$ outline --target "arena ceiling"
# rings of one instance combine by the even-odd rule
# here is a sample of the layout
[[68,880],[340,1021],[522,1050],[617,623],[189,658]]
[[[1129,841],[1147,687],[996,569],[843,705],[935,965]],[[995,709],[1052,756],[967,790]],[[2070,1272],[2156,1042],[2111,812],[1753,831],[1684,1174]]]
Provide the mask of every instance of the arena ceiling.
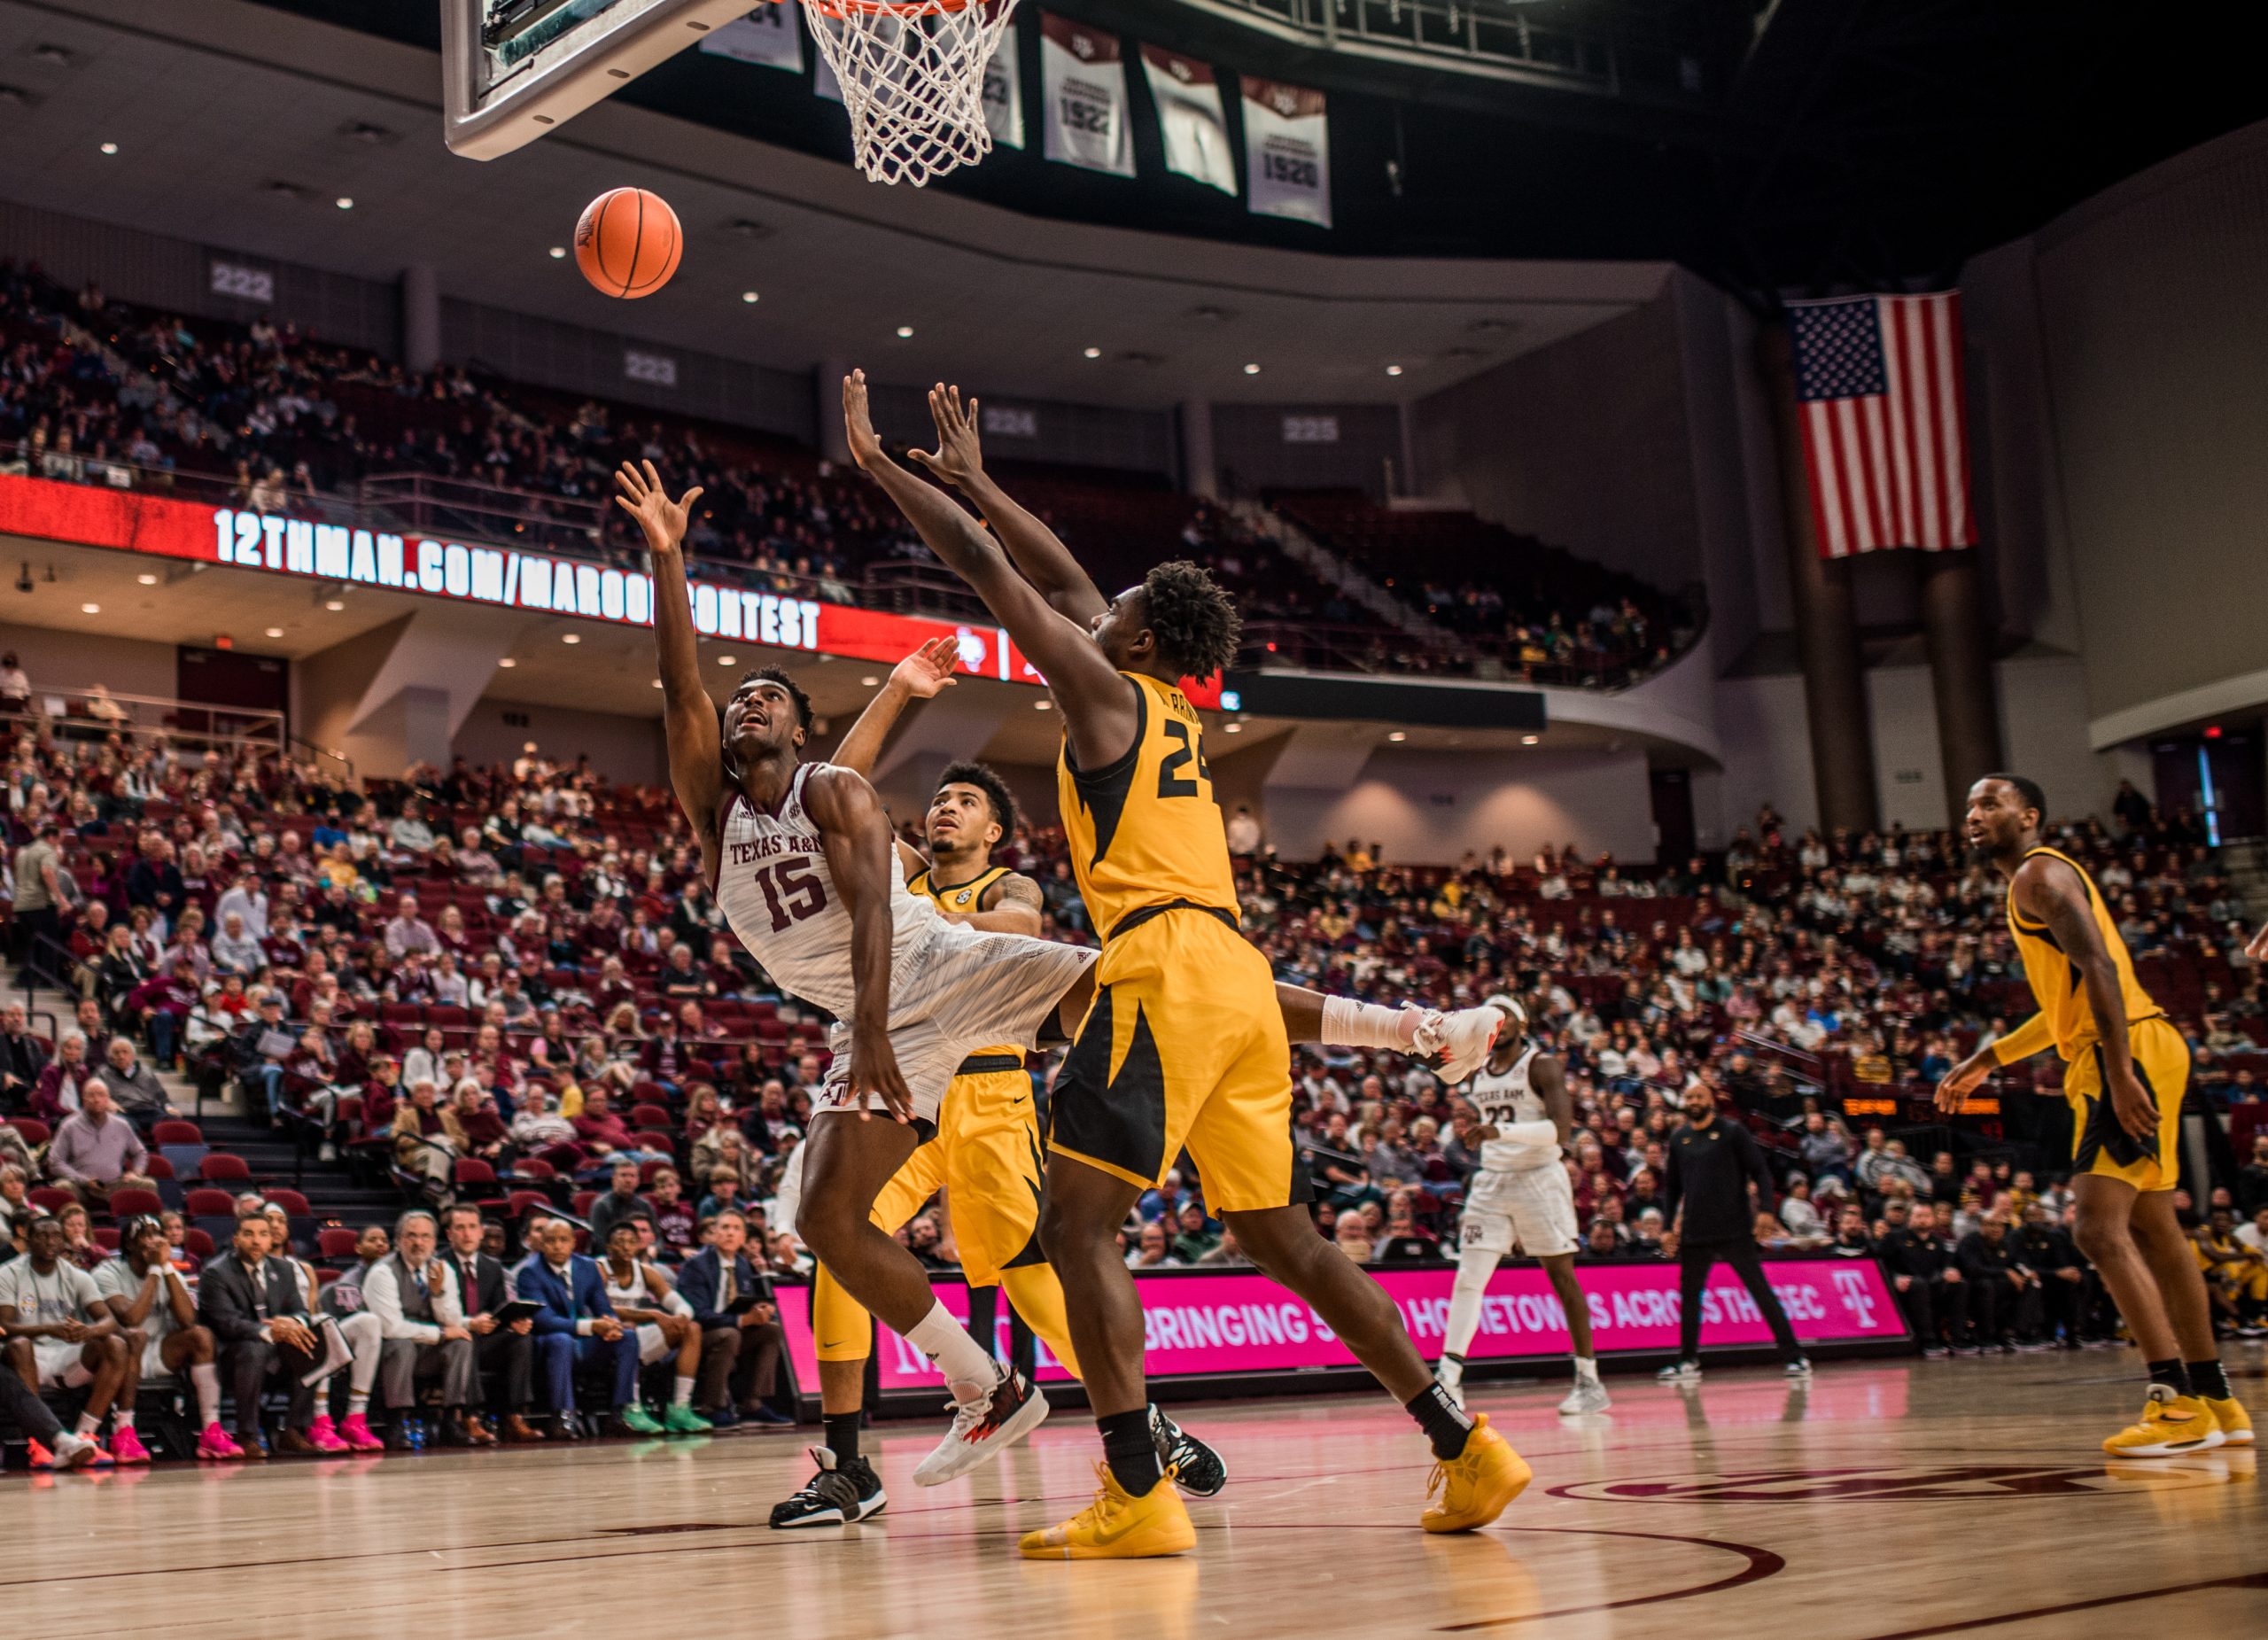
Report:
[[[452,157],[441,144],[437,59],[431,51],[298,19],[244,0],[0,0],[0,144],[9,154],[0,194],[27,206],[147,229],[209,246],[386,280],[413,263],[435,267],[445,295],[798,371],[827,359],[864,365],[885,383],[956,377],[1073,402],[1157,409],[1192,397],[1254,402],[1394,402],[1418,396],[1628,310],[1663,288],[1663,263],[1351,259],[1258,245],[1215,245],[1194,259],[1185,239],[1085,224],[1052,224],[960,196],[873,186],[843,165],[631,107],[603,104],[548,139],[487,165]],[[688,235],[683,268],[664,292],[638,303],[609,301],[548,250],[566,244],[583,201],[633,180],[671,198]]]

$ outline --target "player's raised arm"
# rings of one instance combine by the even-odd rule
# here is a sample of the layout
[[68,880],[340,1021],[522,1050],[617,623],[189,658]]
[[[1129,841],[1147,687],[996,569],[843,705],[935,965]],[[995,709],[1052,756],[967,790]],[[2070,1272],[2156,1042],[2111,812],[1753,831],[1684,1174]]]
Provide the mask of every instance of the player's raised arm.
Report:
[[854,371],[843,384],[848,446],[858,465],[878,481],[938,557],[983,598],[991,614],[1045,676],[1062,711],[1075,759],[1081,767],[1099,769],[1122,756],[1135,737],[1140,711],[1133,686],[1122,679],[1084,628],[1056,611],[1010,562],[998,541],[949,496],[907,471],[887,455],[872,427],[863,371]]
[[878,1093],[899,1122],[912,1119],[912,1097],[897,1065],[888,1035],[893,932],[889,857],[895,838],[880,799],[863,776],[842,767],[816,768],[804,781],[804,807],[817,829],[830,874],[851,916],[852,993],[850,1093],[862,1115],[867,1092]]
[[899,662],[831,756],[828,761],[870,778],[889,735],[907,705],[916,700],[931,698],[958,682],[953,674],[958,663],[957,640],[951,636],[929,640]]
[[967,495],[992,526],[1015,566],[1037,587],[1050,606],[1067,618],[1084,627],[1106,608],[1106,599],[1068,548],[1046,525],[1008,495],[983,469],[977,401],[973,396],[964,405],[958,386],[937,383],[928,393],[929,408],[940,438],[936,452],[911,451],[908,457]]
[[659,672],[664,691],[666,740],[672,788],[700,842],[704,868],[713,874],[718,854],[717,814],[723,794],[724,772],[718,716],[700,676],[697,641],[692,620],[681,547],[692,509],[703,492],[697,486],[672,502],[650,462],[640,468],[626,462],[617,474],[617,502],[640,524],[648,541],[654,583],[654,615]]

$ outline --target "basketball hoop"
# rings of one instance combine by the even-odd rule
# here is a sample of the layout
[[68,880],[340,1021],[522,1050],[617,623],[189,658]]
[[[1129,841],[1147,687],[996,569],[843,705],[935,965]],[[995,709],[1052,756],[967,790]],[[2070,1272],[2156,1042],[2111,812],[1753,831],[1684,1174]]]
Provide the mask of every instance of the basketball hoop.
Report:
[[959,166],[981,161],[992,146],[983,103],[986,69],[1014,9],[1015,0],[805,0],[811,32],[841,89],[851,124],[855,163],[871,181],[919,186]]

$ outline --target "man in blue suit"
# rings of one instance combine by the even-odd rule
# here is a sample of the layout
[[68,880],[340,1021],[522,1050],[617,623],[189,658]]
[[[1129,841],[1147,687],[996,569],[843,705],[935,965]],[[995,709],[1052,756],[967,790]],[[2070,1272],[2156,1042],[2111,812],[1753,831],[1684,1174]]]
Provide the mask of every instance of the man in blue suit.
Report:
[[[680,1268],[677,1286],[704,1333],[697,1404],[702,1415],[719,1428],[746,1420],[778,1426],[793,1420],[765,1405],[763,1397],[772,1392],[782,1340],[769,1282],[743,1251],[750,1235],[745,1216],[735,1208],[717,1212],[705,1226],[708,1245]],[[740,1301],[757,1300],[751,1309]]]
[[580,1434],[575,1418],[574,1377],[578,1364],[596,1360],[612,1374],[610,1434],[662,1434],[662,1428],[636,1400],[640,1355],[635,1333],[616,1317],[596,1262],[574,1253],[574,1227],[563,1218],[545,1221],[532,1237],[537,1250],[515,1271],[515,1295],[542,1305],[532,1320],[535,1366],[555,1418],[555,1439],[577,1439]]

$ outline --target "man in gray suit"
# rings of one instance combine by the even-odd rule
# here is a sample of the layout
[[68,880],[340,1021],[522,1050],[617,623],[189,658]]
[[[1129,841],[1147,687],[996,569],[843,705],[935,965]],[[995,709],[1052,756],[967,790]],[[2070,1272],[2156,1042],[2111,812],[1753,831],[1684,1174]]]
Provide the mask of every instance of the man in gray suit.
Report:
[[473,1336],[467,1325],[454,1271],[435,1255],[439,1239],[437,1222],[430,1212],[411,1209],[397,1220],[393,1253],[372,1267],[363,1280],[364,1306],[379,1319],[383,1341],[380,1366],[383,1392],[392,1418],[388,1445],[398,1450],[407,1445],[404,1423],[416,1402],[418,1381],[439,1380],[444,1410],[440,1438],[449,1445],[491,1446],[496,1439],[478,1418],[478,1380]]

